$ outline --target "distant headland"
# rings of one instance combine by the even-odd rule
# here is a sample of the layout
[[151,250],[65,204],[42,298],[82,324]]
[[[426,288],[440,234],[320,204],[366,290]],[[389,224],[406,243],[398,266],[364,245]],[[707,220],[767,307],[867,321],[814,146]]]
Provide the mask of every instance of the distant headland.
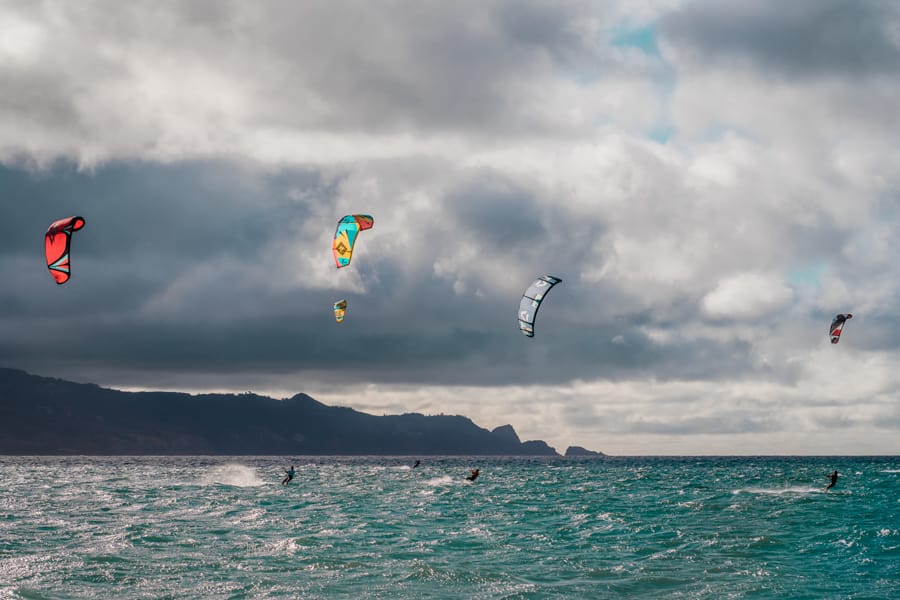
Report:
[[[252,394],[191,394],[172,392],[127,392],[28,374],[20,370],[0,368],[0,454],[15,455],[468,455],[559,456],[555,449],[540,440],[522,442],[510,424],[489,431],[462,416],[408,414],[375,416],[344,407],[327,406],[302,393],[283,400]],[[565,456],[584,456],[591,451],[570,446]]]
[[565,456],[568,457],[603,457],[608,456],[601,452],[591,451],[579,446],[571,446],[566,449]]

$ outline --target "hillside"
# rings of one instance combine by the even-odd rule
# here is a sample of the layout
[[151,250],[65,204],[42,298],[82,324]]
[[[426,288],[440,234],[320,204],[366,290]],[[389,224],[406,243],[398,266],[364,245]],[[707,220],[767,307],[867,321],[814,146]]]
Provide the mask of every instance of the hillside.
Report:
[[83,454],[178,455],[195,454],[398,455],[493,455],[558,456],[555,450],[542,441],[521,441],[509,424],[490,431],[461,416],[427,416],[415,413],[389,416],[374,416],[348,408],[327,406],[302,393],[283,400],[252,394],[213,394],[195,395],[171,392],[126,392],[32,375],[22,371],[0,368],[0,454]]

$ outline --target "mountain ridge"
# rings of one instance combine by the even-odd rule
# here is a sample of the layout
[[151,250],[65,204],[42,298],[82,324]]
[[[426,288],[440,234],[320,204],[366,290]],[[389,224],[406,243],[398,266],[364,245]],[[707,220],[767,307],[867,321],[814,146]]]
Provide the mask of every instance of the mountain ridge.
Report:
[[377,416],[344,407],[330,407],[303,393],[281,400],[251,393],[237,394],[189,394],[182,392],[129,392],[105,388],[93,383],[77,383],[0,367],[0,454],[69,455],[75,454],[146,455],[251,455],[255,454],[338,455],[469,455],[560,456],[556,450],[540,440],[521,441],[510,424],[488,431],[462,415],[425,415],[418,413]]

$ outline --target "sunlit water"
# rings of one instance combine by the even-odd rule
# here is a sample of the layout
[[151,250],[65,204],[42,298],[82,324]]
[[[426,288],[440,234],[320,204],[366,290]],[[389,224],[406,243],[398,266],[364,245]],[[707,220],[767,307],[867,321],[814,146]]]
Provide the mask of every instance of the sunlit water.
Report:
[[[900,598],[900,458],[635,458],[595,460],[421,457],[421,467],[411,470],[412,458],[159,457],[40,458],[0,457],[0,598],[619,598]],[[291,485],[280,485],[284,470],[293,462],[299,471]],[[842,475],[836,487],[826,494],[827,475],[836,468]],[[472,484],[463,478],[475,466],[482,476]]]

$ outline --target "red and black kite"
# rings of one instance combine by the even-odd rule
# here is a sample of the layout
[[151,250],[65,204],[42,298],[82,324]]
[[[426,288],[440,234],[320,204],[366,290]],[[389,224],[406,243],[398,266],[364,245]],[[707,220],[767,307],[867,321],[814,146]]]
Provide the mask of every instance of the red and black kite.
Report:
[[831,344],[837,344],[840,340],[841,333],[846,321],[852,318],[852,314],[848,313],[846,314],[839,314],[835,316],[830,326],[829,331],[831,338]]

